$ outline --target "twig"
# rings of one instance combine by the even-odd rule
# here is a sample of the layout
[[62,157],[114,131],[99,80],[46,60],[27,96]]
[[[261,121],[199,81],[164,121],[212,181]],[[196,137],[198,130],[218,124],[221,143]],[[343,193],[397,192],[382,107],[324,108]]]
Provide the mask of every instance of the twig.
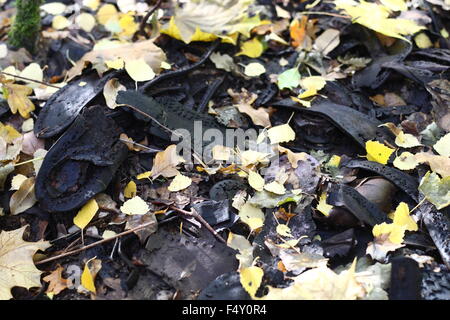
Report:
[[144,228],[148,227],[153,224],[154,224],[154,220],[143,224],[136,227],[115,235],[109,238],[98,241],[88,245],[82,247],[78,249],[61,254],[39,261],[35,262],[35,265],[38,265],[53,261],[64,257],[76,254],[96,246],[110,241],[129,234]]
[[212,53],[218,46],[221,40],[217,38],[211,45],[208,49],[200,59],[200,60],[193,64],[179,69],[174,71],[167,72],[153,79],[142,85],[139,89],[142,93],[155,84],[161,81],[174,77],[183,75],[188,72],[193,70],[203,64],[209,57]]
[[20,76],[12,74],[2,71],[0,71],[0,73],[5,75],[21,79],[22,80],[24,80],[41,84],[47,86],[59,89],[61,89],[61,88],[55,85],[50,84],[48,83],[33,79]]
[[192,211],[188,211],[184,210],[170,204],[169,208],[180,213],[184,215],[193,217],[197,220],[207,229],[221,242],[226,244],[226,240],[221,237],[209,224],[208,222],[204,220],[202,216],[201,216],[193,209],[190,210]]
[[162,2],[162,0],[158,0],[156,4],[149,10],[141,22],[139,28],[139,34],[143,35],[147,35],[145,33],[145,28],[147,21],[152,14],[158,9]]
[[334,13],[325,12],[317,11],[304,11],[300,13],[303,14],[308,15],[312,14],[321,15],[326,15],[340,18],[351,19],[351,17],[347,15],[342,15]]

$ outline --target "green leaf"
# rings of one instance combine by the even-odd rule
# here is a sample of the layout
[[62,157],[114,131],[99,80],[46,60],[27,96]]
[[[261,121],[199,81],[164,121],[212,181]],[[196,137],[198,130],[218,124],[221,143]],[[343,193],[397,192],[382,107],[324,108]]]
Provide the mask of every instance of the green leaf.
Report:
[[298,68],[294,67],[285,71],[278,76],[278,81],[277,83],[280,90],[285,88],[292,89],[300,85],[300,81],[301,77]]

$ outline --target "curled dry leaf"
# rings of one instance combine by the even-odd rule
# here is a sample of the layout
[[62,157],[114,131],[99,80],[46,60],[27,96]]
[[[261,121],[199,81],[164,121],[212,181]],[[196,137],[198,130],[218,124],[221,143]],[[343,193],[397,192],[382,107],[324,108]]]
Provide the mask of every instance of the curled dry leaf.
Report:
[[11,196],[10,203],[10,211],[12,215],[15,215],[25,211],[30,208],[35,204],[37,200],[35,196],[35,190],[34,192],[35,184],[35,177],[30,177],[23,182],[18,190]]
[[233,99],[233,102],[240,112],[248,115],[252,120],[255,125],[266,127],[270,127],[271,125],[267,109],[261,107],[257,109],[252,107],[252,103],[257,99],[257,95],[249,92],[243,88],[241,93],[237,93],[230,89],[229,88],[228,93]]
[[50,293],[56,295],[57,295],[62,291],[69,287],[71,287],[73,283],[72,283],[71,279],[65,279],[62,277],[62,273],[64,269],[62,266],[58,265],[59,266],[42,280],[49,283],[46,293]]
[[163,151],[157,153],[154,160],[153,165],[151,172],[151,177],[156,178],[160,175],[167,178],[175,176],[179,174],[179,172],[176,168],[180,163],[185,162],[183,158],[177,155],[176,149],[176,145],[170,145]]

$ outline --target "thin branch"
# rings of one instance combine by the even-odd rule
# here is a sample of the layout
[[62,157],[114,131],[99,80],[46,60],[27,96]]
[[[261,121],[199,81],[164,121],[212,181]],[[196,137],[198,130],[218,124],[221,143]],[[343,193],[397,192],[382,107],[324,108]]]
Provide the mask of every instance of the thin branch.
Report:
[[141,22],[139,28],[139,33],[142,35],[146,35],[145,32],[145,27],[150,16],[158,9],[162,2],[162,0],[158,0],[156,4],[149,10]]
[[38,265],[53,261],[64,257],[76,254],[96,246],[110,241],[129,234],[144,228],[151,226],[155,222],[153,221],[142,224],[136,227],[115,235],[109,238],[98,241],[88,245],[82,247],[78,249],[61,254],[39,261],[35,262],[35,265]]
[[61,88],[55,85],[50,84],[48,83],[33,79],[20,76],[12,74],[2,71],[0,71],[0,73],[9,76],[14,77],[19,79],[24,80],[41,84],[47,86],[59,89],[61,89]]

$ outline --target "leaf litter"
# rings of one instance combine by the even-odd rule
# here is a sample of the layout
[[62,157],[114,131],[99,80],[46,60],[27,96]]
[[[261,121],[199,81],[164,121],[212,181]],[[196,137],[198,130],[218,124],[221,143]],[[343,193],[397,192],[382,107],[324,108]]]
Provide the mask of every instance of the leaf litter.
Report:
[[[365,299],[450,299],[449,288],[426,280],[437,276],[449,282],[450,134],[450,87],[447,79],[450,71],[449,7],[445,1],[380,1],[348,0],[312,3],[246,0],[157,1],[154,8],[142,1],[83,1],[79,6],[69,1],[42,4],[41,54],[34,55],[6,45],[7,21],[0,27],[0,184],[3,199],[0,214],[0,299],[25,298],[10,289],[17,286],[29,289],[29,294],[52,299],[112,299],[117,298],[156,299],[162,287],[156,280],[146,292],[139,289],[146,277],[136,266],[145,261],[145,269],[165,280],[167,299],[221,298],[346,300]],[[218,131],[259,129],[257,134],[238,138],[234,145],[212,140],[197,142],[189,124],[197,120]],[[118,99],[124,90],[151,97],[143,107],[131,95]],[[408,266],[405,277],[411,280],[408,289],[397,275],[399,265]],[[94,134],[97,119],[85,120],[94,113],[108,120],[98,120],[98,132]],[[74,268],[81,270],[78,279],[68,278]],[[12,7],[11,1],[0,1],[0,10]],[[66,207],[57,225],[52,216]],[[194,141],[194,145],[180,149],[180,141]],[[42,193],[52,198],[52,203],[43,205]],[[238,290],[226,291],[229,279]],[[100,150],[102,138],[111,147]],[[50,172],[48,181],[42,182],[42,175]],[[130,272],[144,277],[126,278]]]

